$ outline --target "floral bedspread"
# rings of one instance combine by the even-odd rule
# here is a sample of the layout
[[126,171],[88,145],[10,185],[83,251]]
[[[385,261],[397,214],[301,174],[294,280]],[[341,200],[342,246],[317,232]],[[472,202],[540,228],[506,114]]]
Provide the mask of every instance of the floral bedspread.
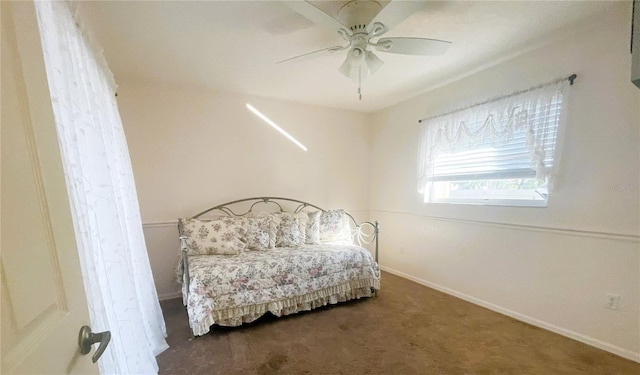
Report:
[[280,316],[352,299],[372,296],[372,289],[380,289],[380,269],[367,250],[359,246],[351,244],[306,245],[298,248],[274,248],[267,251],[249,251],[234,255],[197,255],[189,257],[190,284],[188,298],[183,284],[183,298],[188,311],[191,327],[195,335],[205,335],[212,324],[235,326],[255,320],[267,312]]

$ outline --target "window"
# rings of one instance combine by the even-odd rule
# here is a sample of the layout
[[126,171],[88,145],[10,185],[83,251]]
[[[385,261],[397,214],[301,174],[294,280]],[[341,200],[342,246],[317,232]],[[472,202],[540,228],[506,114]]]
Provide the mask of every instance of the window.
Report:
[[506,96],[464,109],[421,121],[418,162],[418,191],[423,194],[425,202],[536,206],[545,207],[549,196],[549,186],[552,181],[558,154],[557,140],[562,128],[568,81],[563,79],[556,82]]

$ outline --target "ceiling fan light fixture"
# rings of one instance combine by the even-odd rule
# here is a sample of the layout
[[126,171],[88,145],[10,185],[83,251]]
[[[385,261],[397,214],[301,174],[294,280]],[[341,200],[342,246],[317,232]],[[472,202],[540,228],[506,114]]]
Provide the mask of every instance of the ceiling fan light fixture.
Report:
[[373,74],[385,63],[381,59],[377,57],[374,53],[370,51],[366,51],[365,54],[365,62],[371,74]]
[[357,80],[357,69],[353,69],[353,66],[349,60],[349,56],[347,56],[347,57],[337,70],[344,76],[353,80],[355,76]]
[[347,56],[338,71],[358,84],[358,95],[362,99],[362,82],[370,75],[374,74],[384,63],[373,51],[403,55],[426,56],[435,56],[445,53],[450,46],[451,42],[440,40],[415,37],[381,37],[403,20],[424,7],[426,1],[410,1],[386,0],[384,6],[380,0],[346,0],[338,11],[330,11],[319,1],[290,1],[284,2],[291,8],[314,22],[324,24],[334,29],[348,45],[331,47],[309,53],[296,56],[282,61],[289,61],[328,53],[332,53],[348,49]]
[[357,47],[353,47],[348,53],[345,60],[338,70],[340,73],[356,82],[357,82],[360,76],[358,71],[365,61],[365,53],[361,48]]
[[355,47],[353,48],[352,48],[348,55],[348,59],[350,64],[353,66],[360,66],[365,60],[365,54],[363,49],[359,47]]
[[366,79],[368,75],[368,71],[367,67],[363,64],[353,64],[351,60],[348,57],[343,63],[338,70],[341,74],[350,79],[355,83],[357,83]]

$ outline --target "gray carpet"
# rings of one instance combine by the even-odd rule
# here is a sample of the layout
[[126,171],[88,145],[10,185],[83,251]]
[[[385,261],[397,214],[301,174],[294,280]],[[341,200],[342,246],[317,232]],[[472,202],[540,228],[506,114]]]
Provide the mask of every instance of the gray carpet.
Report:
[[358,300],[279,318],[268,315],[253,323],[234,328],[214,327],[210,333],[190,341],[186,311],[178,298],[162,302],[170,348],[158,357],[161,374],[453,374],[640,374],[640,364],[616,356],[570,339],[532,326],[393,275],[383,272],[381,291],[377,298]]

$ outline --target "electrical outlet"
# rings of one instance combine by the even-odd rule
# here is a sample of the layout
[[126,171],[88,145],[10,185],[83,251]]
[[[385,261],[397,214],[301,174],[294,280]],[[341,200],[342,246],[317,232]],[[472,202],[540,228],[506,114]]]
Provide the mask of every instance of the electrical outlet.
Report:
[[619,295],[611,294],[607,294],[606,296],[605,307],[609,309],[616,310],[618,309],[619,305],[620,297]]

